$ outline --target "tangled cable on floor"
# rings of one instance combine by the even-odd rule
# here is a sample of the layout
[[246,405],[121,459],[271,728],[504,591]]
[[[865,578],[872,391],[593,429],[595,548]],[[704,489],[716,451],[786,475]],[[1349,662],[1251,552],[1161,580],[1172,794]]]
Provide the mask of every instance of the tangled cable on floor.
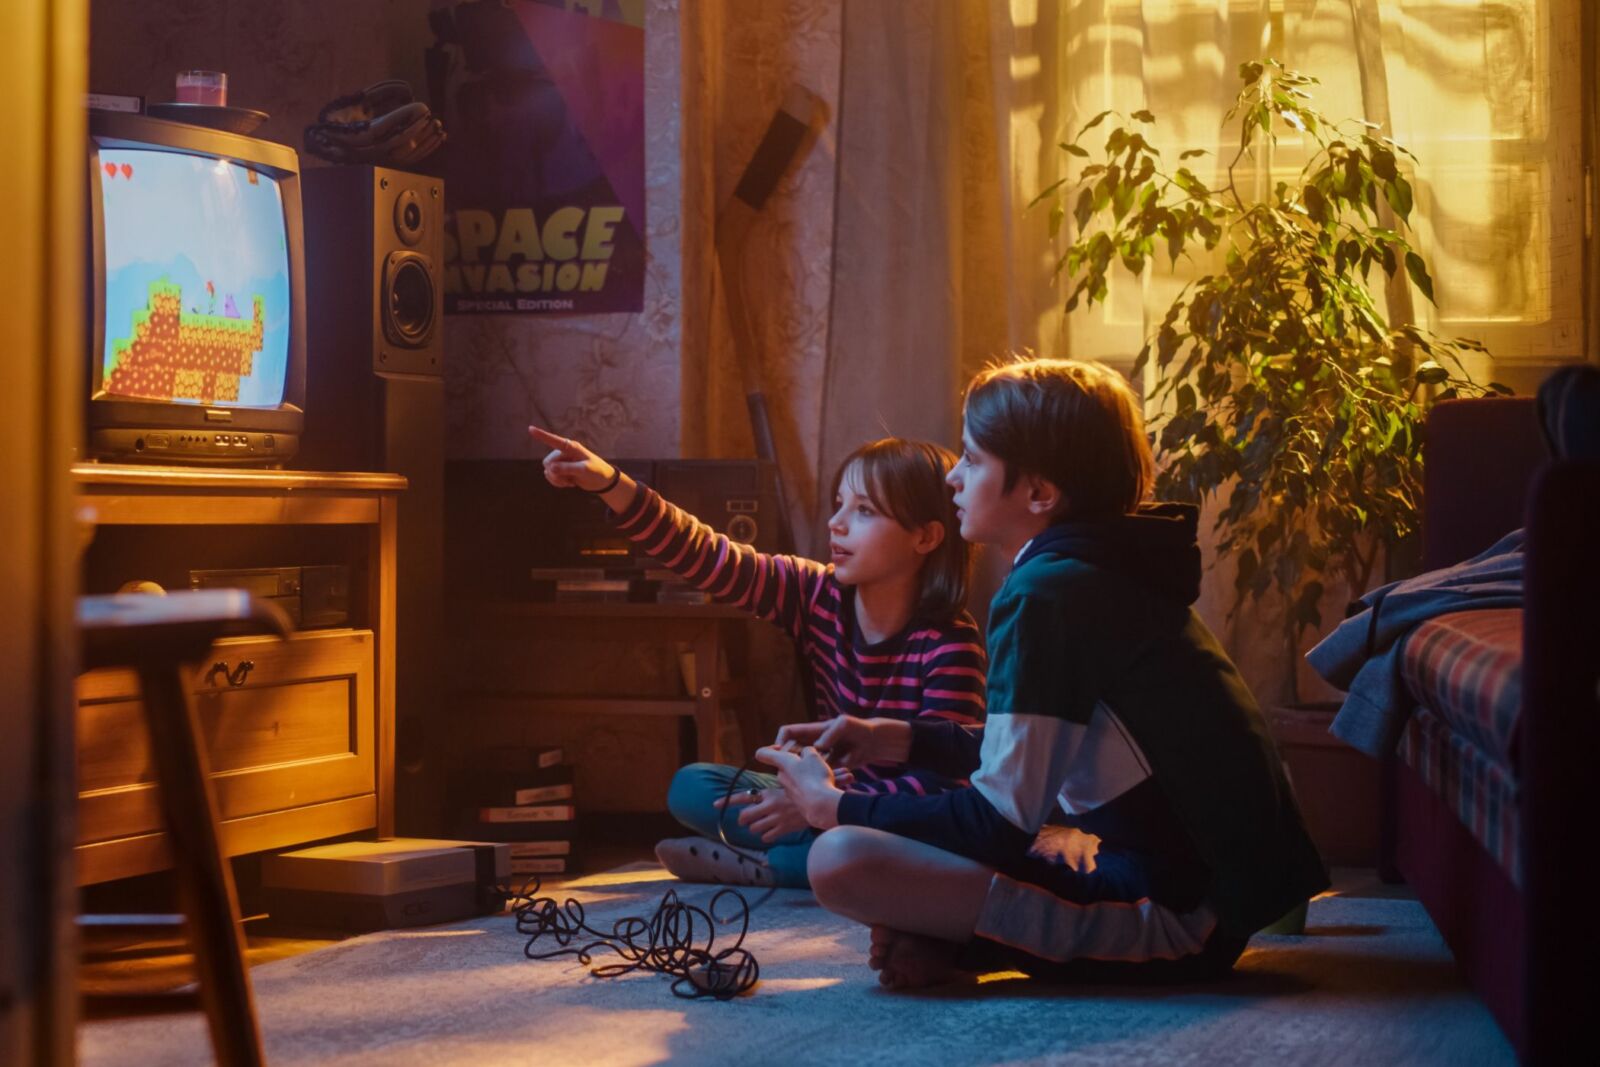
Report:
[[[518,932],[529,936],[523,952],[528,958],[541,960],[573,955],[598,978],[614,978],[640,970],[674,977],[672,992],[680,998],[729,1000],[753,989],[759,979],[759,963],[742,945],[748,931],[751,910],[771,897],[777,887],[771,885],[753,906],[737,889],[725,888],[713,895],[705,908],[682,901],[676,892],[668,890],[650,917],[630,916],[616,920],[609,932],[589,926],[582,903],[570,898],[562,905],[552,897],[539,896],[543,883],[536,875],[519,890],[502,887],[515,917]],[[719,814],[718,835],[725,847],[763,865],[765,860],[738,849],[729,842],[724,821],[737,783],[752,769],[749,760],[730,778]],[[738,923],[738,932],[731,945],[715,951],[716,927]],[[622,962],[593,967],[593,953],[608,950],[621,958]],[[560,947],[535,953],[534,946],[547,935]],[[721,915],[723,902],[730,897],[732,902]]]
[[[708,997],[726,1001],[751,990],[759,979],[759,966],[754,956],[741,946],[749,928],[750,905],[739,892],[728,887],[717,892],[704,908],[682,901],[675,891],[668,891],[650,917],[630,916],[615,920],[609,932],[589,925],[582,904],[571,898],[561,905],[552,897],[539,896],[541,884],[538,878],[509,894],[518,932],[529,936],[523,952],[529,959],[543,960],[572,955],[596,977],[613,979],[639,970],[673,977],[672,994],[685,999]],[[716,927],[738,923],[738,932],[731,945],[716,950]],[[622,961],[593,967],[593,954],[600,951],[614,952]],[[535,945],[548,936],[559,947],[535,953]],[[730,897],[733,903],[725,908],[722,903]]]

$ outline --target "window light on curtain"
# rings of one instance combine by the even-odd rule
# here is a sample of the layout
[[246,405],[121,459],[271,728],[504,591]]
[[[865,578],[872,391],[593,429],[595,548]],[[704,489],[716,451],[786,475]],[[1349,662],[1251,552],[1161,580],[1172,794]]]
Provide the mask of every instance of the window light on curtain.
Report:
[[[1010,143],[1013,204],[1020,206],[1058,175],[1065,159],[1054,145],[1100,111],[1150,109],[1159,119],[1153,139],[1170,160],[1187,147],[1211,148],[1214,185],[1238,146],[1235,127],[1222,131],[1223,116],[1237,91],[1239,63],[1268,55],[1320,79],[1313,105],[1332,118],[1371,118],[1414,152],[1412,238],[1431,266],[1438,307],[1416,293],[1389,310],[1441,333],[1475,337],[1487,343],[1498,364],[1542,364],[1582,356],[1584,191],[1581,133],[1580,0],[1060,0],[1010,0],[1013,74],[1024,69],[1035,83],[1029,102],[1013,90]],[[1039,348],[1127,364],[1183,282],[1207,265],[1180,265],[1177,276],[1163,262],[1140,283],[1122,275],[1106,304],[1062,319],[1059,307],[1034,307]],[[1014,221],[1014,270],[1047,272],[1054,255],[1034,212],[1019,212]],[[1285,137],[1271,162],[1273,180],[1292,179],[1305,159],[1302,146]],[[1042,104],[1052,86],[1060,104]]]

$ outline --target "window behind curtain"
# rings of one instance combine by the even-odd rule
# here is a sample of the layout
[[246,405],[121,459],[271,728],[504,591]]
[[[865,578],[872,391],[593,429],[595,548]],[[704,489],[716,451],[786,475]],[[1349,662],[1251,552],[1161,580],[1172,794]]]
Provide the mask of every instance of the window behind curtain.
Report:
[[[1060,4],[1012,0],[1012,67],[1058,88],[1061,107],[1022,107],[1013,88],[1011,162],[1017,206],[1058,175],[1061,161],[1044,152],[1106,107],[1127,114],[1146,106],[1158,116],[1155,139],[1170,165],[1185,147],[1206,147],[1214,152],[1195,171],[1216,187],[1237,150],[1237,127],[1222,128],[1223,116],[1238,88],[1237,65],[1268,54],[1321,80],[1313,104],[1332,118],[1368,116],[1357,52],[1382,64],[1392,135],[1421,159],[1411,175],[1415,196],[1411,236],[1434,273],[1437,309],[1415,290],[1411,301],[1416,321],[1438,332],[1480,338],[1500,364],[1542,364],[1582,355],[1585,186],[1581,142],[1580,0],[1161,0],[1082,0]],[[1120,275],[1106,304],[1060,319],[1040,308],[1039,345],[1048,352],[1058,331],[1066,332],[1061,352],[1128,364],[1183,282],[1211,266],[1181,263],[1175,276],[1163,261],[1142,283]],[[1014,219],[1019,271],[1047,270],[1052,256],[1029,231],[1045,228],[1041,211]],[[1303,145],[1285,137],[1272,160],[1272,180],[1293,179],[1305,157]],[[1235,174],[1245,189],[1264,176],[1244,166]]]

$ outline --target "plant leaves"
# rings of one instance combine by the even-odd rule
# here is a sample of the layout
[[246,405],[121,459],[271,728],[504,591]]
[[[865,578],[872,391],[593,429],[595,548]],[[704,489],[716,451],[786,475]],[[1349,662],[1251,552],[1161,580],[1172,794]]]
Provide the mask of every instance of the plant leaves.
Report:
[[1408,272],[1412,281],[1423,293],[1431,303],[1435,303],[1433,285],[1423,260],[1415,251],[1407,251],[1405,261]]
[[1090,154],[1087,150],[1074,143],[1062,142],[1059,147],[1071,155],[1081,158],[1089,158]]
[[1392,151],[1381,147],[1374,147],[1370,153],[1371,167],[1377,177],[1387,182],[1395,180],[1398,174],[1395,157]]
[[1418,382],[1429,385],[1439,384],[1447,380],[1449,376],[1447,369],[1440,364],[1433,360],[1428,360],[1418,365],[1415,376]]
[[1069,310],[1105,301],[1116,265],[1139,272],[1163,249],[1175,260],[1202,245],[1224,254],[1204,258],[1176,296],[1164,299],[1165,314],[1134,360],[1153,410],[1146,428],[1158,455],[1158,499],[1217,502],[1213,515],[1218,554],[1238,560],[1235,608],[1247,596],[1280,595],[1284,634],[1292,641],[1319,622],[1323,586],[1370,578],[1372,548],[1416,535],[1421,487],[1421,430],[1428,411],[1443,395],[1476,396],[1505,387],[1473,383],[1461,359],[1482,347],[1465,339],[1431,337],[1406,324],[1389,327],[1364,282],[1379,263],[1396,278],[1403,258],[1408,282],[1434,301],[1433,279],[1403,235],[1415,195],[1399,164],[1416,159],[1408,150],[1357,122],[1336,122],[1315,110],[1306,89],[1317,82],[1269,61],[1241,64],[1242,87],[1228,117],[1246,150],[1303,125],[1302,145],[1311,158],[1296,178],[1278,179],[1258,198],[1210,190],[1186,165],[1207,150],[1182,151],[1169,183],[1138,124],[1148,119],[1142,112],[1105,135],[1114,152],[1097,163],[1082,158],[1072,200],[1057,191],[1053,226],[1069,230],[1068,218],[1082,217],[1076,240],[1063,254]]
[[1074,212],[1074,219],[1080,232],[1085,228],[1094,210],[1093,202],[1094,196],[1092,189],[1086,188],[1081,191]]
[[1097,126],[1107,117],[1114,112],[1108,109],[1099,113],[1086,123],[1072,140],[1074,144],[1081,139],[1084,133]]
[[1169,365],[1181,343],[1181,335],[1170,326],[1164,326],[1159,332],[1157,340],[1158,352],[1157,364],[1158,368],[1164,368]]
[[1320,189],[1315,184],[1309,184],[1304,187],[1302,197],[1311,218],[1320,225],[1326,225],[1331,215],[1328,201]]
[[1150,111],[1142,109],[1132,113],[1132,119],[1146,123],[1154,123],[1157,119]]
[[1118,185],[1113,195],[1112,202],[1114,218],[1119,221],[1125,216],[1132,206],[1137,186],[1124,182]]
[[1027,206],[1030,209],[1046,199],[1057,189],[1064,184],[1070,179],[1064,177],[1053,182],[1042,190],[1030,200]]
[[1384,188],[1386,199],[1399,218],[1409,221],[1409,216],[1413,206],[1413,197],[1411,187],[1403,177],[1397,177],[1392,181],[1385,183]]

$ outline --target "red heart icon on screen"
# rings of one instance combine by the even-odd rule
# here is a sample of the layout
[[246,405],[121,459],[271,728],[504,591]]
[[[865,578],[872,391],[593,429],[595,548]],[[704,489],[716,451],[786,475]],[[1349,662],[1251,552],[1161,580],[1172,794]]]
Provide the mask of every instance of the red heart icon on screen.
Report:
[[124,178],[131,178],[133,171],[131,164],[124,163],[119,167]]
[[109,177],[114,178],[117,171],[117,165],[113,163],[108,162],[103,165],[105,171]]

